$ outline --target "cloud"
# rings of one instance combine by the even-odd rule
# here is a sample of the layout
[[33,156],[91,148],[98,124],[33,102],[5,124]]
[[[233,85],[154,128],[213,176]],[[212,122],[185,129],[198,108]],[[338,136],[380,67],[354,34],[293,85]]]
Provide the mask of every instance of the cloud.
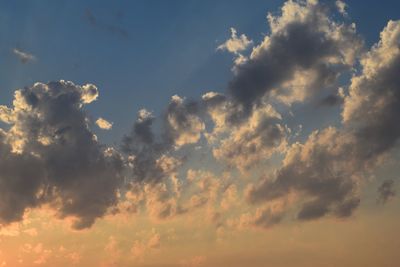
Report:
[[97,100],[99,94],[98,90],[96,86],[92,84],[86,84],[81,87],[81,98],[84,104],[88,104],[96,100]]
[[[233,28],[231,38],[219,47],[238,55],[233,77],[226,93],[207,92],[197,101],[174,95],[159,117],[145,109],[139,110],[131,131],[123,137],[120,147],[121,153],[100,143],[90,128],[90,123],[85,107],[97,99],[100,93],[94,84],[80,85],[65,81],[38,83],[16,91],[11,106],[0,106],[0,121],[9,125],[0,132],[0,223],[5,224],[21,220],[27,210],[49,204],[61,218],[75,218],[75,229],[90,227],[96,220],[110,211],[122,211],[139,212],[143,206],[152,219],[163,220],[203,208],[207,211],[207,217],[219,226],[223,225],[224,213],[236,205],[241,185],[250,181],[233,184],[233,180],[210,172],[189,170],[186,177],[181,177],[186,170],[183,165],[200,144],[212,152],[213,159],[239,171],[240,177],[253,170],[263,174],[256,183],[248,185],[244,194],[249,204],[263,205],[253,214],[245,214],[239,218],[238,225],[269,228],[282,222],[287,214],[294,211],[298,220],[312,220],[327,216],[342,218],[351,216],[360,203],[360,185],[364,176],[385,158],[397,144],[400,134],[398,119],[400,115],[400,53],[399,48],[400,22],[390,21],[381,34],[381,40],[367,52],[361,53],[363,44],[353,25],[334,21],[328,7],[315,1],[289,1],[284,4],[280,16],[267,15],[271,33],[246,56],[240,55],[253,43],[244,35],[238,36]],[[290,130],[284,123],[285,110],[295,103],[308,104],[310,99],[317,99],[321,105],[341,105],[341,125],[314,130],[304,141],[291,143]],[[349,87],[337,89],[336,82],[343,73],[351,73],[359,58],[361,69],[351,78]],[[379,188],[380,201],[385,202],[394,194],[393,184],[387,182]],[[276,170],[267,170],[266,163],[275,154],[284,158]],[[158,248],[160,239],[156,236],[147,244],[138,244],[133,253],[140,254],[143,247]],[[100,117],[95,123],[102,129],[111,129],[113,124]],[[86,15],[89,22],[96,27],[105,27],[88,11]],[[275,206],[270,203],[285,203],[292,198],[296,200],[291,207],[287,205]]]
[[95,123],[96,123],[96,124],[100,129],[109,130],[112,128],[113,123],[110,122],[100,117],[100,118],[97,119]]
[[131,248],[131,255],[132,255],[134,259],[138,259],[143,258],[144,255],[147,254],[151,253],[156,250],[160,249],[161,245],[161,235],[154,229],[153,228],[147,240],[141,240],[143,241],[136,240]]
[[281,210],[274,209],[270,207],[266,207],[268,208],[257,209],[256,213],[253,215],[249,214],[245,214],[241,216],[239,220],[238,225],[239,228],[248,227],[255,227],[259,228],[268,229],[279,223],[283,220],[285,213]]
[[106,213],[108,208],[116,204],[117,200],[117,192],[121,179],[122,161],[118,153],[105,147],[99,143],[87,124],[89,120],[83,107],[97,98],[98,94],[97,88],[93,85],[79,86],[67,81],[60,81],[47,83],[36,83],[32,86],[17,90],[14,96],[13,107],[2,108],[0,118],[11,126],[9,130],[0,130],[0,179],[2,186],[0,200],[0,220],[5,223],[21,220],[26,209],[37,207],[46,203],[51,203],[60,217],[71,217],[76,218],[74,228],[81,229],[91,226],[97,218],[101,217]]
[[237,54],[240,52],[245,50],[253,43],[251,39],[250,41],[245,34],[241,34],[238,38],[236,29],[232,28],[231,29],[231,38],[226,41],[222,44],[218,46],[217,50],[226,50],[232,53]]
[[228,137],[221,140],[220,145],[213,149],[213,154],[216,159],[221,160],[229,164],[227,166],[236,167],[242,171],[248,170],[262,161],[270,158],[273,153],[283,151],[286,143],[286,128],[280,124],[280,114],[275,111],[270,105],[264,107],[256,109],[248,119],[247,121],[241,124],[232,126],[226,128],[229,132]]
[[16,48],[14,48],[13,51],[14,54],[18,57],[21,62],[25,64],[33,61],[36,60],[36,57],[33,55],[29,53],[28,53]]
[[333,21],[326,6],[315,1],[302,2],[298,1],[287,1],[282,8],[281,16],[268,15],[268,20],[271,31],[258,46],[254,48],[249,58],[246,62],[235,67],[235,75],[228,85],[228,90],[236,102],[243,108],[242,113],[234,116],[239,117],[250,113],[253,105],[257,105],[264,97],[269,97],[273,94],[277,98],[285,96],[287,104],[298,101],[302,101],[313,93],[327,87],[332,86],[344,70],[348,69],[353,65],[361,47],[362,43],[356,33],[354,24],[348,25]]
[[[290,193],[294,192],[304,200],[296,217],[301,220],[316,219],[329,214],[339,217],[345,217],[350,216],[360,202],[358,191],[359,179],[367,172],[371,170],[381,162],[396,146],[400,136],[400,129],[397,122],[400,110],[400,82],[398,74],[400,70],[400,51],[399,46],[400,22],[390,21],[381,34],[381,40],[368,52],[361,57],[362,72],[352,78],[349,90],[349,95],[345,96],[342,114],[342,128],[338,129],[331,127],[312,133],[304,144],[296,143],[290,147],[283,161],[283,166],[277,170],[274,177],[264,177],[259,184],[250,186],[247,192],[247,198],[252,203],[258,203],[287,197]],[[390,182],[381,189],[390,195]]]
[[400,136],[400,126],[397,122],[400,115],[400,78],[398,74],[400,70],[400,50],[399,46],[400,30],[400,21],[389,21],[387,25],[381,33],[381,40],[367,53],[361,58],[362,74],[358,76],[353,77],[351,83],[349,90],[349,96],[344,99],[344,108],[342,112],[343,121],[344,125],[352,131],[359,141],[358,152],[365,160],[373,160],[376,155],[381,154],[389,150],[395,146]]
[[233,115],[241,112],[231,99],[224,95],[213,92],[208,92],[202,96],[202,101],[205,111],[210,118],[213,125],[210,131],[206,131],[204,135],[211,146],[214,157],[229,166],[237,168],[243,172],[250,170],[250,168],[268,160],[274,153],[282,153],[287,143],[287,137],[289,130],[282,122],[282,116],[269,104],[263,103],[258,106],[253,108],[250,116],[245,120],[239,122],[229,120]]
[[[157,183],[170,176],[182,162],[183,158],[178,158],[172,155],[174,151],[188,144],[194,144],[198,142],[205,127],[204,123],[199,116],[201,109],[198,102],[192,101],[187,102],[182,98],[176,95],[172,97],[170,102],[161,118],[161,129],[156,136],[153,128],[156,118],[152,113],[144,109],[140,110],[136,121],[130,134],[124,136],[121,147],[122,151],[126,154],[131,165],[133,174],[132,178],[134,182]],[[167,159],[171,163],[165,165]]]
[[296,143],[290,147],[283,161],[283,166],[277,170],[275,177],[266,177],[261,180],[259,184],[248,188],[247,195],[247,199],[252,203],[260,203],[280,199],[285,199],[292,193],[296,193],[301,200],[300,210],[297,215],[297,219],[304,220],[315,219],[331,213],[338,217],[346,217],[351,215],[353,209],[357,207],[359,202],[359,198],[357,194],[357,182],[356,177],[351,177],[354,173],[351,149],[353,144],[352,139],[347,137],[335,128],[328,128],[323,131],[313,133],[304,144]]
[[171,98],[171,101],[167,108],[166,117],[166,133],[171,141],[178,147],[182,146],[186,144],[190,144],[197,143],[201,136],[202,131],[204,131],[205,127],[204,123],[202,121],[198,116],[200,107],[198,103],[194,101],[185,102],[184,99],[176,95]]
[[145,185],[144,191],[146,200],[146,208],[148,213],[153,220],[159,221],[169,219],[186,212],[186,210],[182,208],[179,204],[177,199],[171,192],[165,183],[159,183],[157,184],[151,184]]
[[344,2],[340,0],[337,0],[335,3],[338,10],[342,15],[347,16],[348,14],[346,10],[347,6],[348,5]]
[[386,180],[382,182],[377,191],[379,195],[378,196],[378,203],[386,204],[384,203],[386,203],[394,197],[395,197],[396,193],[394,189],[394,180]]
[[156,136],[153,130],[153,125],[155,121],[155,118],[150,111],[143,109],[138,112],[137,119],[130,134],[124,136],[122,141],[121,148],[127,158],[132,171],[132,183],[155,183],[162,182],[166,178],[180,165],[179,159],[173,160],[175,167],[171,168],[163,168],[165,159],[169,158],[167,154],[173,149],[174,140],[169,132],[161,134],[160,138]]

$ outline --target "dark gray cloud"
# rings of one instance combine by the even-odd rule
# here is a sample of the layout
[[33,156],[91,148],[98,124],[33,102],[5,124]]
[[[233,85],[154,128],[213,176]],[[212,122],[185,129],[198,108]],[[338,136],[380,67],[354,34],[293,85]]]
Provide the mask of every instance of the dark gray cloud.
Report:
[[137,119],[133,126],[132,132],[124,137],[122,142],[121,149],[128,156],[128,160],[132,168],[132,178],[134,182],[160,182],[167,175],[157,162],[159,158],[161,158],[164,153],[168,152],[171,148],[171,144],[163,140],[157,140],[153,130],[153,126],[155,119],[153,115],[146,110],[143,109],[139,111]]
[[350,212],[358,206],[359,200],[357,193],[357,184],[356,180],[351,178],[354,171],[351,164],[352,155],[351,151],[352,141],[346,139],[340,132],[333,128],[328,128],[320,133],[314,132],[304,144],[294,144],[288,151],[284,160],[284,165],[276,172],[275,177],[266,177],[262,179],[258,185],[250,187],[247,193],[247,197],[250,203],[260,203],[286,197],[291,193],[295,193],[302,201],[297,218],[301,220],[315,219],[331,213],[339,217],[346,217],[352,214]]
[[[198,142],[205,127],[201,118],[204,108],[201,103],[194,101],[188,101],[175,95],[163,113],[159,118],[159,122],[148,110],[143,109],[139,111],[137,119],[130,134],[126,135],[123,139],[121,149],[124,153],[131,171],[129,175],[129,182],[132,188],[142,187],[140,192],[144,192],[145,196],[141,204],[145,205],[147,210],[151,217],[159,220],[171,218],[177,215],[186,213],[188,209],[181,206],[178,202],[181,186],[176,173],[178,168],[184,163],[186,156],[176,152],[182,147],[189,144],[194,144]],[[192,153],[190,148],[187,153]]]
[[172,143],[176,146],[181,146],[187,144],[197,143],[200,139],[201,135],[205,128],[203,121],[200,117],[203,109],[197,101],[188,101],[176,95],[172,97],[171,101],[168,106],[165,115],[165,121],[164,125],[165,129],[165,137]]
[[[237,65],[235,69],[236,75],[229,84],[228,90],[237,103],[243,108],[242,114],[236,114],[232,119],[240,119],[241,115],[251,112],[252,106],[258,103],[265,96],[271,94],[288,98],[285,94],[291,95],[289,102],[301,100],[309,94],[333,84],[343,71],[353,65],[355,57],[361,47],[361,42],[352,25],[341,24],[331,20],[328,7],[322,4],[307,2],[289,1],[284,4],[281,15],[276,17],[269,15],[269,23],[271,30],[271,34],[266,36],[264,41],[254,49],[250,57],[242,64]],[[290,89],[288,93],[285,83],[289,83]],[[300,78],[295,76],[300,73]]]
[[381,183],[377,190],[378,194],[378,200],[377,198],[378,203],[384,204],[388,202],[391,199],[396,196],[396,192],[394,188],[395,182],[394,184],[394,180],[393,180],[389,179],[391,180],[386,180]]
[[124,136],[121,147],[122,151],[126,154],[132,166],[134,182],[160,182],[169,175],[162,166],[162,158],[166,156],[174,158],[171,154],[177,149],[187,144],[197,143],[200,138],[205,126],[199,116],[202,112],[198,102],[192,101],[187,102],[178,96],[173,96],[165,111],[161,117],[159,130],[157,135],[154,130],[156,119],[150,112],[144,109],[140,110],[136,121],[130,134]]
[[9,131],[2,131],[1,147],[3,160],[0,167],[2,190],[7,193],[2,194],[5,198],[2,202],[3,210],[1,219],[6,223],[20,219],[25,210],[30,207],[36,207],[43,203],[50,203],[57,210],[60,217],[73,217],[77,219],[73,227],[80,229],[91,226],[97,218],[103,216],[109,207],[117,203],[117,190],[121,181],[122,161],[118,153],[101,145],[89,128],[87,115],[83,107],[96,99],[98,94],[97,89],[94,85],[77,86],[70,82],[60,81],[45,84],[37,83],[32,86],[16,91],[12,108],[2,107],[1,111],[7,111],[10,127]]
[[[249,201],[253,203],[263,202],[286,197],[293,192],[306,198],[305,202],[301,206],[297,218],[303,220],[314,219],[330,214],[340,217],[348,217],[359,204],[358,189],[358,181],[362,174],[372,169],[396,147],[400,136],[400,129],[397,121],[400,114],[400,80],[398,75],[400,68],[400,50],[398,46],[400,31],[400,22],[391,21],[382,32],[380,42],[361,58],[362,72],[357,76],[353,77],[349,90],[349,95],[344,97],[343,115],[343,125],[341,129],[330,128],[314,132],[304,144],[293,144],[287,153],[282,167],[277,171],[275,176],[262,179],[259,184],[249,188],[247,196]],[[390,182],[382,187],[383,194],[391,195]]]
[[31,155],[12,153],[10,145],[8,145],[5,139],[5,133],[0,132],[0,223],[5,224],[21,220],[26,209],[37,206],[41,203],[41,196],[36,195],[43,188],[43,184],[45,180],[43,164],[40,160]]

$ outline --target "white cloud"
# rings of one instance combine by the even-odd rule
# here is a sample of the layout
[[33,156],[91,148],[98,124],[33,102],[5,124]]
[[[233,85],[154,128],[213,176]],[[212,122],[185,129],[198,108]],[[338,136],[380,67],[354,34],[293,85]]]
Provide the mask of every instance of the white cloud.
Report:
[[100,118],[97,119],[96,122],[95,122],[98,127],[104,130],[110,130],[112,127],[113,123],[108,121],[105,119],[100,117]]
[[344,1],[338,0],[335,3],[338,10],[342,15],[346,16],[348,15],[346,10],[347,6],[347,5]]
[[14,48],[13,51],[14,54],[19,58],[21,62],[25,64],[26,63],[36,60],[36,57],[33,55],[29,53],[28,53],[16,48]]
[[253,43],[251,39],[250,41],[245,34],[241,34],[240,36],[237,36],[237,32],[235,28],[231,28],[231,38],[222,44],[218,46],[217,50],[226,50],[232,53],[237,54],[240,52],[245,50]]

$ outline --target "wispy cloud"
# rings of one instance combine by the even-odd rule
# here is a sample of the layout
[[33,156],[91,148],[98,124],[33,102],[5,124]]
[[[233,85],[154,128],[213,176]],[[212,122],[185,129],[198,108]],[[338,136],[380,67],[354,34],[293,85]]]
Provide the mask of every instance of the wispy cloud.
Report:
[[15,55],[19,58],[20,62],[24,63],[25,64],[30,62],[36,60],[36,57],[34,55],[16,48],[15,48],[12,50]]

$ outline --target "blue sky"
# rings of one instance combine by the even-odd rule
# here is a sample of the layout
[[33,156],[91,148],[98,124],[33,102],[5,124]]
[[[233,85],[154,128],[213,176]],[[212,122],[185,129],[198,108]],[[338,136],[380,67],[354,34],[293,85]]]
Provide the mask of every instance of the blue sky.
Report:
[[[267,12],[276,13],[283,1],[240,0],[228,1],[86,1],[0,1],[0,56],[2,60],[0,67],[0,98],[2,103],[10,103],[14,89],[27,86],[37,81],[70,80],[78,84],[93,83],[99,87],[100,97],[98,101],[88,107],[93,116],[102,116],[114,122],[114,131],[105,133],[99,133],[106,143],[118,140],[131,127],[131,123],[138,109],[145,107],[157,113],[161,112],[172,95],[176,94],[190,98],[197,98],[203,93],[209,91],[224,91],[227,83],[232,76],[232,55],[221,51],[216,51],[216,47],[230,36],[229,27],[235,27],[239,33],[244,33],[257,44],[269,30],[266,21]],[[389,19],[396,19],[400,4],[393,1],[383,3],[376,1],[348,1],[350,20],[354,21],[369,45],[379,40],[379,33]],[[12,52],[15,47],[35,55],[36,61],[22,65]],[[91,24],[89,16],[95,17],[96,25]]]

